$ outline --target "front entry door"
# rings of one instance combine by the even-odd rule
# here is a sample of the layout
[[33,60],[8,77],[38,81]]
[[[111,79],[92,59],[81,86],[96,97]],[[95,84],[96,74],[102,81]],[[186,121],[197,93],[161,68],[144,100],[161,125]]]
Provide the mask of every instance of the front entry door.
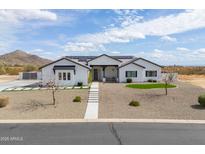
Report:
[[94,81],[98,81],[98,70],[96,69],[94,69]]

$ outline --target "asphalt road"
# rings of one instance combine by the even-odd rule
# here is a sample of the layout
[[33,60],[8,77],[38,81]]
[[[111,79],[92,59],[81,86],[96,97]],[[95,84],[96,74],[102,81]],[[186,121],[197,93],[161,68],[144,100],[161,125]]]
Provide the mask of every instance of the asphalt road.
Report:
[[181,144],[205,144],[205,124],[167,124],[145,123],[50,123],[48,124],[0,124],[0,144],[29,144],[34,145],[38,144],[42,145],[49,144],[75,144],[79,145],[84,144],[88,145],[92,144],[96,145],[103,144],[108,145],[119,144],[123,144],[127,145],[132,144],[144,144],[148,145],[153,144],[155,145],[172,144],[176,145]]

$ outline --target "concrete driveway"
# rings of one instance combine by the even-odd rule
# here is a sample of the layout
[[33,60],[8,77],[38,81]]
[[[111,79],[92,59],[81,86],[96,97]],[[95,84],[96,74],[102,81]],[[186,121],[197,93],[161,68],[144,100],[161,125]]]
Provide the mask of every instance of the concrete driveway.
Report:
[[1,83],[0,84],[0,91],[1,91],[7,88],[18,87],[26,86],[40,82],[39,80],[14,80],[16,81],[12,81]]

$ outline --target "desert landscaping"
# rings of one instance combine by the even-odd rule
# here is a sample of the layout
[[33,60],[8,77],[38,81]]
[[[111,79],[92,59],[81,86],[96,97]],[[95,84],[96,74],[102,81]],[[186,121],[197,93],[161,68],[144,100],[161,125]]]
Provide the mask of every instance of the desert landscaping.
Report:
[[[205,120],[205,108],[200,106],[198,102],[198,96],[205,93],[205,75],[180,75],[178,77],[178,81],[174,82],[168,89],[168,96],[165,95],[165,89],[161,87],[154,89],[135,89],[134,86],[126,86],[129,84],[123,83],[100,83],[99,96],[99,118],[102,119],[112,118],[147,119],[172,119]],[[58,89],[56,93],[56,106],[52,105],[52,93],[50,90],[16,91],[0,92],[0,97],[9,97],[9,102],[7,106],[0,109],[0,120],[7,119],[82,119],[84,118],[87,105],[88,95],[89,89],[76,89],[62,90]],[[0,83],[5,83],[16,80],[17,76],[1,75],[0,78]],[[139,106],[135,107],[128,105],[132,101],[139,101]],[[73,100],[76,96],[80,96],[82,100],[81,102],[73,102]]]
[[[84,116],[87,105],[88,90],[86,89],[74,89],[72,90],[60,90],[56,91],[56,106],[52,105],[52,92],[49,90],[27,91],[6,92],[2,92],[1,91],[0,96],[4,96],[9,97],[9,103],[6,107],[2,108],[0,108],[0,119],[57,119],[72,118],[76,119],[81,118],[81,120]],[[80,96],[81,98],[81,102],[73,102],[73,100],[76,96]]]
[[0,75],[0,83],[2,83],[12,81],[18,79],[18,76],[16,75]]
[[205,88],[205,75],[178,75],[179,82],[180,81],[190,83],[197,86],[204,88]]
[[[168,94],[166,97],[164,88],[158,89],[135,89],[126,87],[126,84],[101,83],[100,88],[101,93],[100,94],[100,101],[99,118],[123,118],[154,119],[205,119],[205,109],[199,105],[197,100],[199,95],[205,92],[205,89],[197,86],[192,85],[188,83],[180,82],[176,82],[176,88],[172,88],[168,89]],[[136,107],[129,106],[129,101],[136,100],[140,102],[140,106]]]

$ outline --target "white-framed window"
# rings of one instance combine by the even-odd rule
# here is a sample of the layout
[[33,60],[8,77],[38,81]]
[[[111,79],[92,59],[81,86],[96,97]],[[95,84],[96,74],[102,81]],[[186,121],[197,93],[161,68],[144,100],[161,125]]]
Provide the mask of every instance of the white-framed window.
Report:
[[71,74],[70,76],[70,72],[68,72],[67,75],[67,80],[70,80]]
[[137,71],[126,71],[126,72],[125,76],[128,77],[137,77]]
[[146,77],[157,77],[157,71],[153,70],[155,71],[151,70],[147,70],[149,71],[146,71]]
[[63,80],[66,80],[66,72],[63,72]]
[[60,72],[58,72],[58,79],[61,80],[62,80],[62,73]]

